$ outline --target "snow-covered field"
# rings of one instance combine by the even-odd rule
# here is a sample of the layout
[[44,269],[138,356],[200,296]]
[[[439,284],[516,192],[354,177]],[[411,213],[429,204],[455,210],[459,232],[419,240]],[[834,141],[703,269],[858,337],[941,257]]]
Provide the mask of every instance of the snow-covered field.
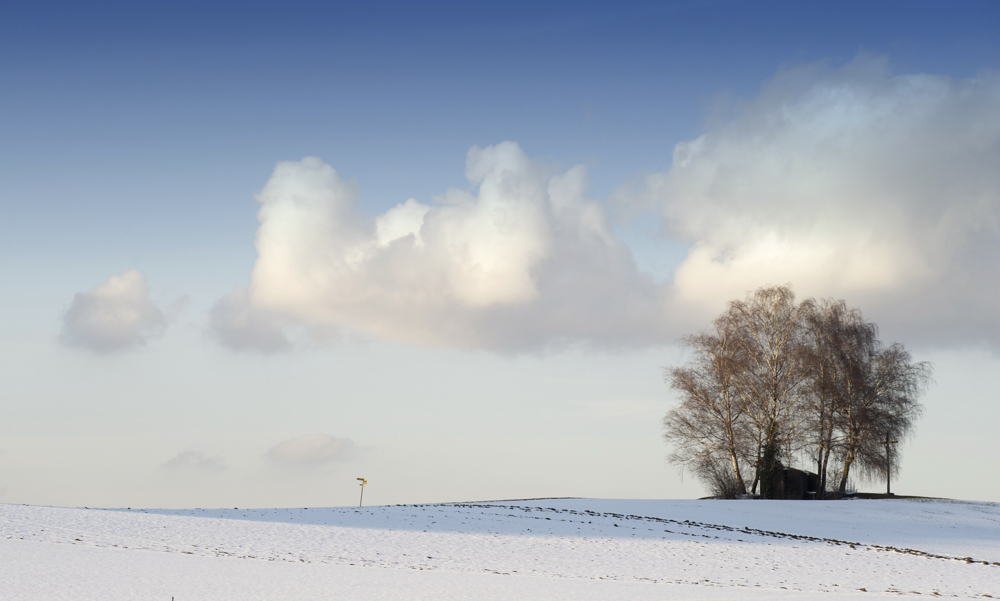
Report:
[[279,509],[111,510],[0,505],[0,599],[144,600],[451,599],[628,599],[868,599],[879,596],[1000,597],[1000,504],[929,500],[769,501],[682,501],[547,499],[539,500],[349,508]]

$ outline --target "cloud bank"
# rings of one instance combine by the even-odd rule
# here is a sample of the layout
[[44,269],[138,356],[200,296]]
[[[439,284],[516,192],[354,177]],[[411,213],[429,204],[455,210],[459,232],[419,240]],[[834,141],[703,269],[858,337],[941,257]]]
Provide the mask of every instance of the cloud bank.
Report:
[[280,464],[314,466],[336,460],[348,459],[356,450],[356,444],[349,439],[335,437],[320,433],[315,433],[292,438],[281,442],[267,451],[267,457]]
[[531,161],[516,143],[506,142],[486,148],[473,147],[467,155],[466,176],[477,193],[451,189],[429,205],[410,199],[371,220],[364,217],[355,205],[359,190],[316,157],[279,163],[257,198],[261,205],[256,243],[258,255],[248,288],[237,290],[216,304],[211,315],[213,329],[220,340],[232,347],[274,351],[288,346],[287,327],[302,327],[319,338],[342,329],[422,345],[519,350],[561,343],[644,344],[660,339],[665,331],[662,289],[637,269],[628,248],[612,235],[600,205],[583,197],[588,182],[582,165],[552,176]]
[[713,306],[766,283],[793,283],[800,295],[840,296],[916,338],[938,341],[1000,340],[1000,322],[995,302],[1000,285],[996,272],[1000,250],[1000,76],[988,72],[970,80],[923,74],[891,76],[886,60],[862,56],[839,70],[816,64],[778,73],[732,121],[676,148],[670,171],[649,177],[649,194],[658,202],[673,233],[692,244],[689,256],[676,270],[674,288],[678,303]]
[[758,95],[739,106],[731,119],[676,147],[669,170],[648,176],[642,197],[659,211],[668,234],[691,246],[670,281],[658,281],[638,269],[626,242],[614,236],[601,203],[586,198],[587,178],[583,165],[553,175],[531,159],[513,141],[470,150],[465,164],[470,191],[450,189],[428,205],[411,199],[371,219],[357,208],[358,188],[316,157],[279,163],[258,196],[257,258],[249,284],[219,301],[210,314],[215,335],[232,348],[274,351],[290,347],[293,332],[324,340],[347,332],[421,345],[518,351],[582,344],[606,348],[666,343],[699,328],[728,301],[762,285],[791,282],[800,296],[840,296],[910,336],[937,342],[1000,341],[1000,320],[994,307],[1000,284],[994,272],[1000,253],[1000,76],[989,72],[967,80],[928,74],[892,75],[883,59],[862,56],[842,67],[811,65],[782,71],[763,85]]
[[119,351],[139,346],[162,335],[168,320],[163,311],[150,300],[148,288],[143,274],[136,270],[130,270],[118,275],[113,275],[105,282],[88,291],[76,294],[71,305],[64,315],[61,336],[62,342],[67,345],[103,353]]

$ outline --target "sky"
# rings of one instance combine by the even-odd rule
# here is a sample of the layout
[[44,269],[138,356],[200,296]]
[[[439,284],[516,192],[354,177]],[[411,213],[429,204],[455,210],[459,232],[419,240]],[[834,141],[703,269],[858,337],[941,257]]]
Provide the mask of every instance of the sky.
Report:
[[991,375],[999,372],[1000,134],[1000,8],[995,2],[801,2],[347,3],[201,2],[0,3],[0,359],[0,502],[82,506],[314,506],[351,504],[367,477],[366,503],[398,503],[557,496],[692,498],[705,494],[698,482],[669,465],[659,420],[677,401],[663,381],[663,369],[686,361],[678,339],[705,328],[727,303],[762,285],[791,283],[799,297],[841,297],[879,324],[884,341],[904,343],[915,359],[935,363],[935,379],[893,490],[900,493],[1000,501],[1000,482],[981,476],[998,467],[1000,407]]

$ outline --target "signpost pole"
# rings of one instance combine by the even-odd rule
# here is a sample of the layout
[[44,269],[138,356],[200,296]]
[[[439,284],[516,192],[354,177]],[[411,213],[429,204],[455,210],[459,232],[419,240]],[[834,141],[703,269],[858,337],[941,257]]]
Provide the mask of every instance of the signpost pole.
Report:
[[899,441],[894,440],[890,440],[889,434],[887,431],[886,436],[885,444],[886,450],[886,468],[887,486],[887,490],[886,495],[888,496],[892,495],[890,487],[891,473],[890,448],[890,444],[895,444]]
[[363,478],[357,478],[358,482],[360,480],[361,492],[359,503],[359,507],[363,507],[363,499],[364,487],[367,483],[367,480]]

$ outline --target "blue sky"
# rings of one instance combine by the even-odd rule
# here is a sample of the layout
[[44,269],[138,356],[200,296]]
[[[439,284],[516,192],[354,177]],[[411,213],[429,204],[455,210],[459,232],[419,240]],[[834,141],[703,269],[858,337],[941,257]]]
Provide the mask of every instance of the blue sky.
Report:
[[[72,504],[226,504],[327,503],[339,498],[331,480],[365,468],[385,480],[384,501],[552,494],[692,497],[700,490],[667,467],[657,419],[672,403],[659,369],[681,358],[669,341],[702,326],[724,296],[706,279],[686,287],[701,264],[685,260],[693,247],[761,249],[767,236],[748,240],[721,233],[750,222],[702,183],[673,172],[675,147],[708,133],[721,140],[710,160],[722,165],[754,126],[753,112],[774,116],[777,105],[809,108],[795,94],[847,80],[892,99],[894,78],[930,74],[939,85],[988,87],[1000,65],[1000,7],[994,2],[882,2],[822,3],[784,2],[343,4],[333,3],[0,3],[0,237],[5,305],[2,352],[17,369],[1,390],[11,418],[0,432],[0,501]],[[539,350],[530,336],[503,338],[469,316],[473,338],[426,338],[439,321],[415,329],[349,308],[333,316],[296,300],[278,312],[304,337],[292,352],[264,355],[219,344],[208,314],[233,288],[276,286],[252,271],[262,257],[254,246],[258,194],[279,162],[316,156],[359,187],[357,218],[372,220],[410,198],[429,207],[450,188],[477,193],[466,175],[466,153],[512,140],[533,166],[555,175],[585,164],[588,190],[625,253],[637,262],[626,292],[641,295],[643,271],[670,295],[704,305],[702,314],[671,305],[672,324],[654,336],[565,329],[551,332],[589,343],[588,350]],[[871,256],[872,270],[809,280],[792,260],[759,274],[794,282],[801,295],[843,295],[885,325],[883,332],[939,362],[938,383],[926,404],[955,403],[960,381],[964,399],[990,397],[989,382],[967,375],[965,364],[995,368],[997,314],[972,301],[929,295],[894,312],[891,305],[921,289],[970,287],[970,296],[992,293],[993,234],[941,234],[940,208],[931,198],[902,218],[888,248],[861,241],[838,256]],[[153,305],[164,313],[162,330],[127,349],[106,354],[59,342],[73,298],[131,269],[143,274]],[[351,458],[283,473],[265,461],[273,444],[318,431],[368,450]],[[939,161],[972,166],[962,176],[988,199],[973,219],[990,224],[997,216],[988,168],[987,151]],[[980,244],[946,266],[900,258],[938,234]],[[942,128],[962,128],[961,114],[992,115],[986,92],[979,104],[959,106],[893,148],[951,139]],[[406,481],[414,448],[439,462],[453,489]],[[219,459],[219,470],[178,476],[161,467],[184,450]],[[588,462],[609,461],[607,488],[593,483],[582,463],[549,448],[587,447]],[[704,226],[698,208],[712,205],[736,214],[728,228]],[[929,439],[957,436],[959,425],[914,441],[914,457],[935,455]],[[419,365],[368,395],[366,385],[401,364]],[[261,492],[283,477],[303,487],[303,498]],[[801,150],[783,131],[760,133],[789,156]],[[820,228],[812,233],[836,247],[849,231]],[[659,198],[659,173],[671,195],[688,194],[689,204]],[[996,487],[965,490],[966,497],[1000,499]],[[712,277],[750,288],[734,275],[759,272],[741,268]],[[516,330],[554,313],[511,317]],[[936,158],[930,152],[899,164],[910,170]],[[585,315],[589,287],[569,291]],[[563,297],[541,291],[548,311],[558,311]],[[510,289],[493,298],[521,298],[514,267]],[[69,434],[82,422],[93,434],[77,444]],[[926,489],[934,478],[909,472],[914,488]],[[801,117],[819,128],[835,111]],[[346,330],[348,341],[329,342],[328,327]],[[519,448],[511,463],[496,459],[500,448]],[[985,400],[962,400],[961,411],[978,412]],[[864,157],[874,142],[861,140],[848,148]],[[846,214],[855,209],[832,196],[827,205]],[[478,378],[432,377],[462,368]],[[543,252],[526,238],[525,261]],[[746,175],[762,168],[741,154]],[[940,186],[942,199],[958,186],[949,179]],[[791,255],[809,255],[794,237]],[[465,447],[466,460],[441,459]],[[609,419],[618,424],[589,443]],[[394,276],[372,271],[371,282]]]
[[[889,57],[895,70],[969,76],[997,64],[996,6],[986,2],[946,6],[929,2],[840,3],[836,10],[812,3],[757,3],[699,2],[644,5],[554,4],[546,6],[380,3],[352,7],[331,3],[197,3],[4,4],[2,32],[4,165],[22,178],[50,179],[45,200],[29,203],[49,218],[57,206],[72,226],[103,209],[120,213],[116,220],[173,224],[177,206],[197,208],[207,228],[216,231],[231,219],[236,204],[248,200],[241,179],[255,185],[276,160],[316,154],[365,185],[366,202],[379,209],[410,196],[426,199],[444,186],[464,184],[455,160],[471,145],[514,139],[534,155],[566,164],[591,163],[595,194],[606,195],[625,178],[666,168],[675,141],[695,137],[730,96],[748,96],[780,66],[821,61],[846,62],[862,51]],[[47,177],[47,169],[59,169],[59,178]],[[13,197],[26,192],[7,187]]]
[[[376,213],[412,196],[425,202],[449,186],[465,186],[460,161],[469,147],[512,139],[540,159],[559,165],[588,164],[593,194],[603,198],[625,182],[668,167],[674,143],[699,135],[711,119],[723,119],[733,103],[751,95],[780,67],[821,61],[842,64],[861,52],[888,57],[895,72],[931,72],[966,77],[997,66],[1000,43],[994,26],[997,8],[990,1],[946,6],[931,2],[838,3],[836,10],[816,3],[683,2],[644,4],[532,4],[288,3],[121,3],[3,3],[0,23],[2,167],[2,193],[8,207],[4,239],[15,271],[39,260],[38,268],[83,272],[98,259],[126,268],[137,261],[162,263],[165,271],[194,251],[198,262],[247,270],[253,257],[245,232],[254,225],[252,195],[276,161],[316,155],[362,185],[366,210]],[[668,246],[672,263],[678,250]]]

